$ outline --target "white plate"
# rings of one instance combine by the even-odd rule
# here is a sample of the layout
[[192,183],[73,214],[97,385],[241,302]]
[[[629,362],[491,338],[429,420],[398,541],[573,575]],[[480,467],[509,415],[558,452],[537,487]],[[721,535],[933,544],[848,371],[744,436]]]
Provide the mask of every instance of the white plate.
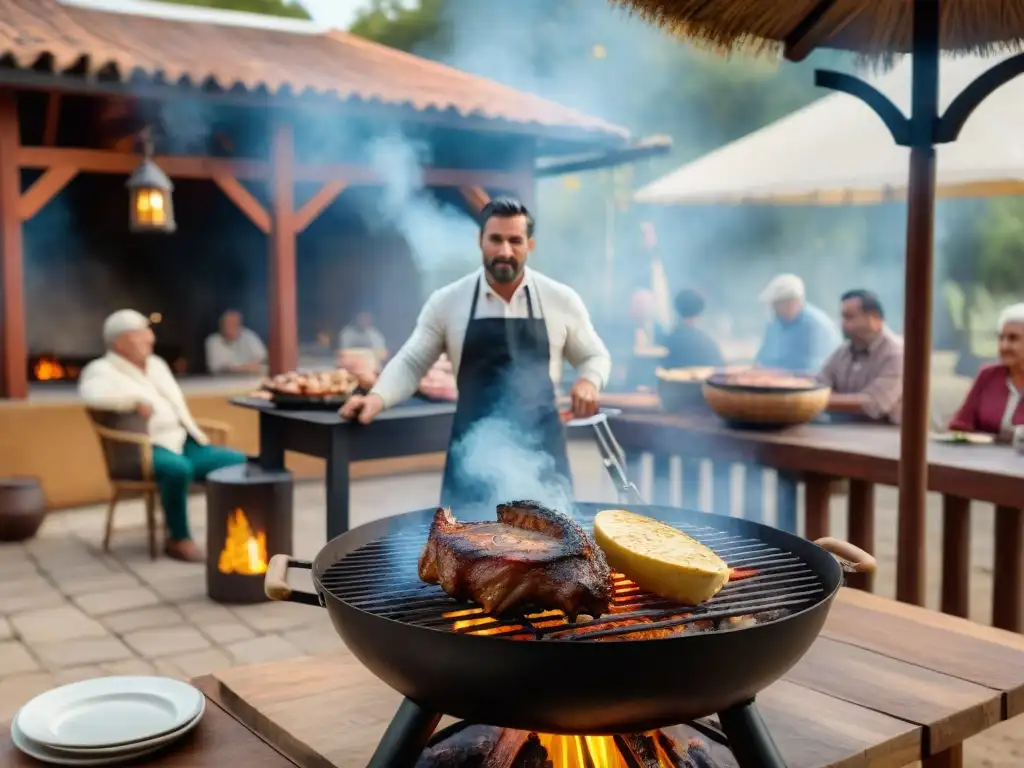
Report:
[[43,747],[84,748],[127,746],[179,730],[194,718],[202,705],[203,694],[185,682],[163,677],[130,677],[118,676],[91,679],[54,689],[38,696],[23,707],[18,716],[19,729],[24,736]]
[[[197,726],[205,713],[206,705],[206,700],[204,695],[200,700],[200,705],[195,717],[180,728],[154,738],[123,745],[96,747],[68,748],[54,745],[46,748],[50,751],[81,758],[97,757],[106,755],[115,757],[125,754],[137,754],[139,750],[148,750],[152,748],[161,747],[183,737]],[[17,723],[17,717],[12,725]]]
[[17,720],[12,724],[11,733],[13,742],[18,749],[27,755],[39,761],[50,764],[68,766],[102,766],[122,764],[132,762],[143,756],[153,753],[163,748],[163,744],[114,755],[104,755],[92,757],[81,757],[47,748],[28,739],[17,726]]

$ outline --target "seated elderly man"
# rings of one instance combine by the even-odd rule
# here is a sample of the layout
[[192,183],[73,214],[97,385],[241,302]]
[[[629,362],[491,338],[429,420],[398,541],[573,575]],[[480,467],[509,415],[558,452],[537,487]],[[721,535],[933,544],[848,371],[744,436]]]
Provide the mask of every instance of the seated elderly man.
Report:
[[883,308],[878,297],[871,291],[856,289],[844,293],[841,298],[842,331],[847,341],[830,356],[823,366],[819,378],[833,389],[827,409],[835,420],[872,421],[898,424],[900,420],[903,378],[903,340],[885,325]]
[[103,324],[103,338],[108,351],[106,355],[89,363],[83,370],[78,384],[80,395],[89,408],[137,413],[147,420],[149,437],[153,445],[153,468],[160,494],[168,531],[166,554],[175,559],[201,562],[205,555],[191,538],[187,515],[187,495],[192,481],[202,479],[214,469],[246,462],[245,456],[233,450],[212,445],[190,414],[184,395],[167,364],[153,353],[154,335],[147,318],[134,310],[124,309],[111,314]]
[[794,274],[781,274],[772,279],[760,295],[761,302],[771,306],[773,317],[766,328],[763,342],[756,358],[756,364],[761,367],[788,371],[809,373],[818,371],[826,359],[841,342],[837,327],[824,311],[806,301],[804,281]]
[[267,349],[257,334],[244,326],[242,314],[236,310],[227,310],[221,317],[218,331],[207,337],[205,347],[207,368],[212,374],[231,373],[258,373],[262,371],[267,359]]

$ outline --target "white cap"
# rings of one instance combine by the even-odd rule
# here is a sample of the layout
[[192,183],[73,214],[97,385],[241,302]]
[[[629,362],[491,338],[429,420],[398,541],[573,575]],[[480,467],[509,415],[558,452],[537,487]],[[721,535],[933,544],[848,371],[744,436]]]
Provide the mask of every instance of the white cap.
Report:
[[803,280],[795,274],[780,274],[773,278],[763,290],[759,297],[760,301],[771,304],[777,302],[791,300],[803,300],[805,296],[805,288]]
[[108,347],[122,334],[127,332],[143,330],[150,327],[150,322],[148,318],[135,310],[129,309],[122,309],[113,313],[106,318],[103,325],[103,340]]
[[1024,324],[1024,303],[1017,303],[1006,308],[1000,313],[998,325],[1000,332],[1005,325],[1009,323],[1018,324]]

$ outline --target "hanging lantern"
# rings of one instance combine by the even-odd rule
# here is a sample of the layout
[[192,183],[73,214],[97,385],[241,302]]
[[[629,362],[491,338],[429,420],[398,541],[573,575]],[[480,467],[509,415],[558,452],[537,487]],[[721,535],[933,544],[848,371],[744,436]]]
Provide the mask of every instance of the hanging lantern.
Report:
[[144,135],[145,153],[144,159],[131,175],[126,184],[129,194],[130,231],[135,232],[163,232],[170,233],[176,230],[172,200],[173,184],[169,178],[151,158],[152,149],[147,130]]

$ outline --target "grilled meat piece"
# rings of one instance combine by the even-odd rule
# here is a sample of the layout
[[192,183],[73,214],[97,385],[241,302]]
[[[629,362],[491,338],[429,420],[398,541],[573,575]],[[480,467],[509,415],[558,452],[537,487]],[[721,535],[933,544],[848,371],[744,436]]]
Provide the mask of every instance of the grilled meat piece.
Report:
[[576,521],[531,501],[515,501],[497,506],[498,522],[458,522],[449,509],[440,508],[436,511],[425,548],[419,560],[419,576],[424,582],[438,584],[452,597],[477,602],[487,613],[502,614],[517,609],[560,609],[573,621],[580,613],[596,617],[608,612],[611,598],[610,570],[603,553]]

